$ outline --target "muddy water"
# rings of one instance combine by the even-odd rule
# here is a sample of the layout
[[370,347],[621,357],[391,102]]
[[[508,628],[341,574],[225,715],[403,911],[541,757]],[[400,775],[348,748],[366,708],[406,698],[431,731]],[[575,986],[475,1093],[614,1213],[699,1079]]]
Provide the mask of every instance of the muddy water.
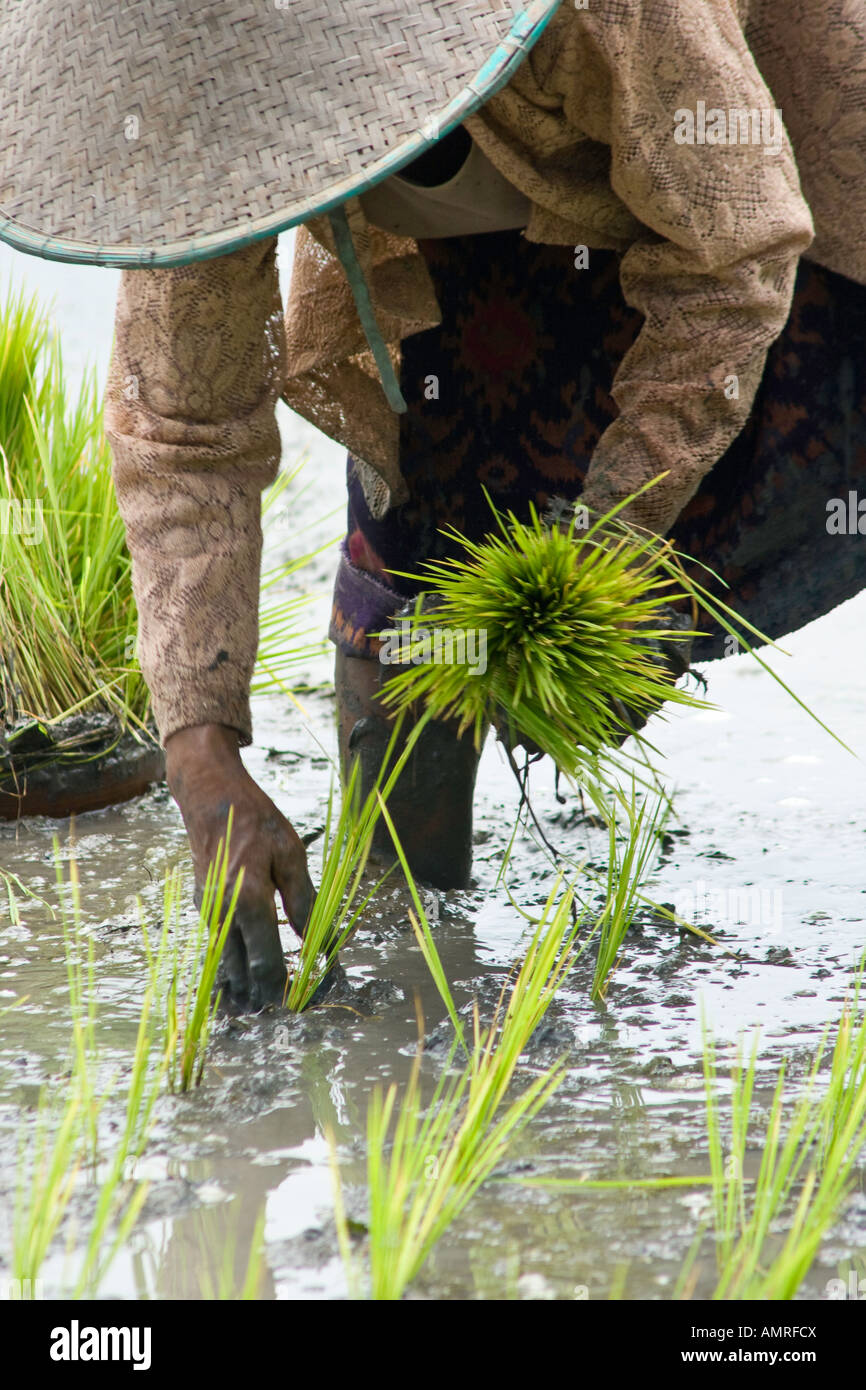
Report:
[[[678,812],[652,892],[688,911],[740,956],[738,960],[645,918],[627,945],[604,1007],[589,1003],[590,960],[579,961],[525,1062],[527,1072],[568,1054],[568,1080],[436,1252],[412,1291],[419,1297],[603,1298],[623,1279],[625,1298],[666,1298],[704,1213],[700,1191],[552,1194],[514,1181],[529,1176],[647,1177],[707,1171],[700,1062],[700,1008],[724,1044],[759,1025],[764,1086],[783,1056],[800,1076],[826,1024],[835,1019],[866,937],[863,871],[866,805],[859,763],[806,717],[747,657],[707,667],[714,712],[677,712],[651,729]],[[443,1054],[442,1008],[408,928],[405,896],[388,882],[345,956],[352,1006],[322,1009],[299,1019],[261,1017],[219,1026],[204,1085],[195,1095],[161,1100],[153,1138],[137,1172],[151,1183],[139,1227],[108,1275],[102,1293],[123,1298],[201,1296],[228,1261],[240,1280],[256,1220],[265,1212],[265,1298],[337,1298],[347,1291],[334,1236],[325,1129],[337,1133],[352,1214],[363,1217],[364,1114],[371,1086],[407,1075],[415,1036],[415,994],[420,995],[430,1039],[424,1077],[432,1084]],[[164,872],[188,863],[180,816],[163,788],[128,806],[81,816],[75,824],[38,820],[0,828],[0,862],[39,896],[53,899],[53,836],[80,864],[84,920],[96,950],[99,1039],[109,1067],[128,1063],[141,996],[144,964],[138,911],[157,922]],[[68,1039],[68,1008],[60,925],[41,904],[24,901],[17,927],[0,911],[0,1007],[25,994],[26,1004],[0,1020],[0,1252],[6,1257],[18,1141],[42,1084],[62,1071]],[[489,1006],[519,949],[524,924],[495,880],[517,806],[514,785],[495,745],[486,748],[477,798],[475,882],[471,891],[431,897],[438,946],[460,1005],[478,995]],[[249,768],[302,834],[322,825],[331,776],[333,701],[326,688],[303,695],[304,717],[281,699],[258,700]],[[786,679],[856,752],[862,751],[864,601],[857,599],[786,642],[790,656],[771,656]],[[341,453],[285,413],[286,463],[310,449],[307,471],[270,530],[271,561],[339,535],[340,512],[324,515],[341,490]],[[557,804],[549,774],[540,769],[534,779],[534,805],[557,845],[598,864],[606,843],[573,802]],[[100,309],[81,350],[103,355],[111,330],[106,273],[64,269],[57,282],[59,315],[80,324],[79,306],[92,300]],[[865,1243],[866,1201],[859,1192],[825,1246],[803,1292],[813,1299]],[[536,905],[548,892],[551,868],[530,837],[522,838],[512,859],[508,886],[521,904]],[[311,628],[322,637],[334,546],[301,576],[311,596]],[[45,1270],[47,1291],[59,1289],[70,1263],[60,1254]],[[325,647],[304,665],[310,683],[328,679]],[[73,1207],[83,1224],[93,1203],[85,1183]],[[697,1292],[706,1292],[712,1275],[706,1248]],[[17,277],[31,268],[9,254]]]

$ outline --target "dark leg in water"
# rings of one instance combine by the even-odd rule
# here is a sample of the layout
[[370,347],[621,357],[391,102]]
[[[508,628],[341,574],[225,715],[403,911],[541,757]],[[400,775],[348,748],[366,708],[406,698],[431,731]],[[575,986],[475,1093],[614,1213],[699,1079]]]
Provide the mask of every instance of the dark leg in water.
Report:
[[[388,799],[388,807],[414,877],[441,889],[467,887],[471,870],[473,796],[479,758],[470,734],[459,738],[453,725],[436,720],[426,727]],[[344,774],[356,757],[361,761],[361,794],[365,798],[375,782],[394,727],[377,697],[381,689],[384,669],[376,660],[353,657],[337,650],[335,675],[341,760]],[[374,841],[374,852],[383,859],[394,860],[393,844],[387,826],[380,821]]]

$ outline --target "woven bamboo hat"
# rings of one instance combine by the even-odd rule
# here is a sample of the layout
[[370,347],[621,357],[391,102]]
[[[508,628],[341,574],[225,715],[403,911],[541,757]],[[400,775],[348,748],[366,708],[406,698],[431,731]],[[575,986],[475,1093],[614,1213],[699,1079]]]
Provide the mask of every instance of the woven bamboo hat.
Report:
[[22,251],[57,260],[119,266],[176,265],[223,254],[332,209],[401,168],[473,111],[510,78],[561,0],[173,0],[74,0],[0,0],[0,237]]

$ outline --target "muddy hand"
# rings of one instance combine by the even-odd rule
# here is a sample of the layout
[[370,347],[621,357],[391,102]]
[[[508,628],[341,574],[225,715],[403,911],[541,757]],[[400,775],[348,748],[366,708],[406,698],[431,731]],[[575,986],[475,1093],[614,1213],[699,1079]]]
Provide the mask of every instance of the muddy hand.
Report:
[[224,726],[211,724],[181,730],[166,741],[166,765],[168,785],[181,811],[189,839],[195,870],[197,901],[225,830],[230,806],[234,808],[227,887],[229,893],[242,866],[245,876],[219,971],[225,1005],[234,1013],[282,1001],[286,983],[286,969],[279,936],[274,896],[277,892],[293,928],[302,936],[312,908],[314,892],[307,868],[305,848],[291,825],[250,776],[241,761],[236,732]]

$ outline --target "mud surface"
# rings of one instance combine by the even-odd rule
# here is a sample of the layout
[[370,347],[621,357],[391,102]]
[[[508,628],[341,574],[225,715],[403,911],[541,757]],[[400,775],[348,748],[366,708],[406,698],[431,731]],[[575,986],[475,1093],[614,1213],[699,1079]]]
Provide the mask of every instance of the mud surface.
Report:
[[[640,1177],[707,1172],[700,1052],[700,1007],[723,1044],[760,1026],[762,1098],[781,1058],[801,1076],[826,1025],[838,1017],[853,969],[866,942],[863,872],[866,807],[861,767],[745,657],[705,668],[716,712],[679,712],[650,725],[678,811],[653,888],[657,900],[688,906],[740,960],[645,917],[627,944],[604,1007],[590,1003],[591,958],[580,960],[526,1058],[526,1073],[568,1054],[569,1077],[497,1174],[502,1180],[547,1174]],[[220,1024],[200,1091],[160,1101],[155,1132],[138,1171],[151,1185],[138,1230],[112,1266],[104,1296],[197,1298],[231,1250],[240,1280],[257,1217],[266,1211],[265,1298],[339,1298],[347,1292],[335,1241],[325,1128],[337,1133],[353,1217],[363,1217],[364,1116],[371,1087],[407,1075],[416,1034],[414,994],[421,996],[429,1039],[424,1075],[431,1086],[446,1049],[443,1009],[409,930],[406,895],[389,880],[343,960],[347,977],[322,1008],[300,1018],[272,1015]],[[487,1184],[439,1247],[410,1294],[416,1298],[604,1298],[622,1278],[625,1298],[667,1298],[705,1210],[700,1190],[554,1193],[503,1181]],[[100,1040],[109,1063],[128,1064],[142,991],[143,953],[136,897],[156,923],[166,868],[189,864],[179,814],[163,787],[123,806],[81,815],[74,824],[40,819],[0,827],[0,862],[36,894],[53,900],[53,835],[79,862],[85,920],[96,949]],[[0,1008],[25,994],[27,1003],[0,1019],[0,1251],[5,1259],[22,1117],[31,1117],[40,1086],[62,1069],[69,1037],[61,927],[40,904],[22,900],[19,925],[0,902]],[[477,995],[488,1009],[520,947],[525,924],[495,882],[517,806],[516,789],[499,750],[488,745],[477,782],[474,881],[469,891],[429,895],[439,949],[461,1007]],[[301,697],[306,718],[281,699],[259,701],[248,767],[303,835],[322,826],[336,744],[333,699],[325,690]],[[866,600],[857,599],[786,642],[790,657],[771,657],[786,679],[857,753],[862,745]],[[341,491],[341,454],[317,438],[307,475],[316,485],[273,521],[271,543],[288,554],[340,533],[341,515],[319,520]],[[557,804],[549,771],[534,774],[534,804],[554,841],[598,864],[606,854],[603,833],[584,820],[576,803]],[[858,1191],[821,1253],[802,1294],[818,1299],[841,1265],[855,1261],[866,1237],[866,1198]],[[549,891],[551,867],[526,836],[513,854],[508,886],[520,904],[537,905]],[[315,596],[311,620],[324,631],[333,548],[302,576]],[[44,1270],[48,1293],[62,1282],[65,1260],[59,1255]],[[287,462],[308,436],[287,422]],[[309,679],[327,679],[331,662],[324,654],[309,664]],[[83,1222],[94,1199],[85,1182],[75,1205]],[[705,1246],[698,1292],[706,1292],[713,1273]],[[310,853],[315,878],[320,842]]]

